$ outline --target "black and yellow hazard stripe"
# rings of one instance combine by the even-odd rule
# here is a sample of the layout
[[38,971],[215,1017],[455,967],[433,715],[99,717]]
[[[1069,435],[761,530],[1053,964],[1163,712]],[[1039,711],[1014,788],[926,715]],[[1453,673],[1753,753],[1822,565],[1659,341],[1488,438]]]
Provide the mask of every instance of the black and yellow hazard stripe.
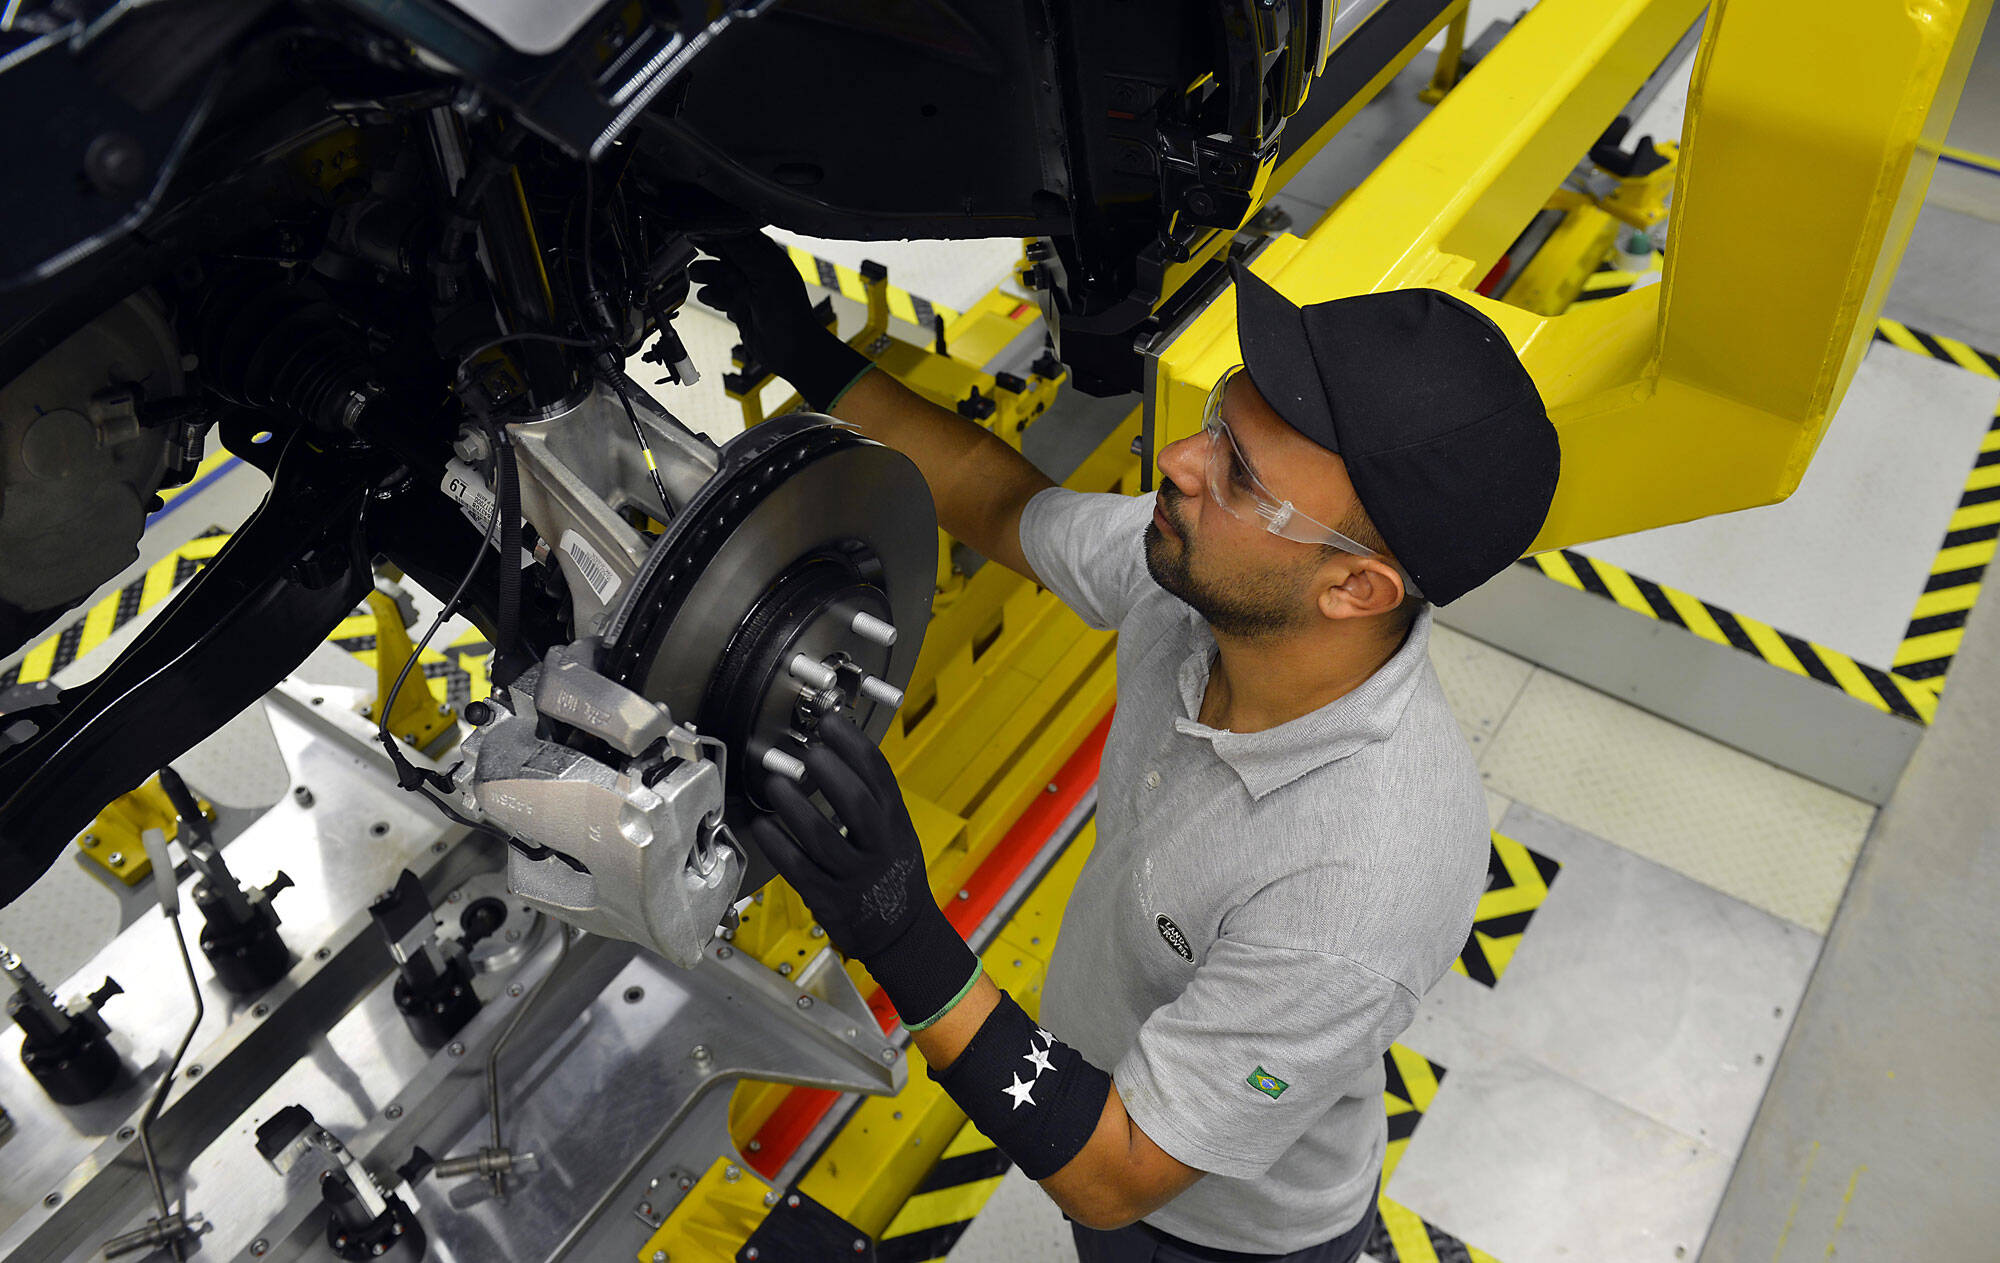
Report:
[[928,1176],[916,1188],[878,1239],[878,1263],[927,1263],[945,1258],[1001,1183],[1012,1162],[969,1121],[963,1125]]
[[[162,604],[227,544],[230,534],[213,526],[149,566],[145,574],[92,606],[89,610],[31,648],[16,665],[0,672],[0,688],[44,681],[104,643],[113,633]],[[489,695],[488,665],[493,648],[476,629],[469,629],[444,648],[425,648],[419,663],[427,678],[446,680],[447,704],[460,711],[466,703]],[[374,663],[375,627],[373,613],[365,605],[338,626],[328,639],[372,667]]]
[[1890,714],[1927,725],[1936,714],[1937,692],[1918,680],[1863,664],[1844,654],[1625,571],[1606,562],[1566,549],[1531,556],[1519,563],[1569,587],[1609,599],[1639,615],[1672,624],[1713,643],[1734,647],[1787,671],[1838,688],[1854,698]]
[[217,527],[213,527],[154,562],[144,573],[29,649],[17,664],[0,672],[0,688],[45,681],[103,643],[115,632],[164,602],[226,544],[230,536]]
[[2000,415],[1996,415],[1985,435],[1926,582],[1893,661],[1894,671],[1940,690],[1963,636],[1963,628],[2000,540]]
[[1973,347],[1958,339],[1917,330],[1901,322],[1886,317],[1878,319],[1873,341],[1890,344],[1906,351],[1923,355],[1989,378],[2000,379],[2000,357]]
[[[1385,1190],[1413,1135],[1437,1093],[1446,1073],[1445,1068],[1402,1045],[1392,1045],[1384,1056],[1385,1078],[1384,1103],[1388,1118],[1389,1137],[1381,1182]],[[1384,1194],[1378,1201],[1378,1220],[1364,1251],[1378,1263],[1495,1263],[1492,1257],[1433,1224]]]
[[1560,870],[1560,863],[1498,833],[1492,834],[1487,889],[1480,898],[1466,946],[1451,968],[1485,986],[1494,987],[1510,962],[1521,938]]
[[[805,283],[865,304],[867,300],[864,278],[858,270],[815,256],[802,247],[791,245],[786,249]],[[960,313],[902,289],[892,283],[885,286],[890,315],[930,333],[939,318],[948,324],[957,319]]]
[[1446,1073],[1445,1068],[1400,1044],[1394,1044],[1384,1054],[1385,1085],[1384,1102],[1388,1120],[1388,1142],[1381,1181],[1386,1188],[1419,1123],[1430,1106]]
[[[1995,416],[1984,435],[1939,549],[1891,666],[1898,675],[1923,682],[1935,691],[1940,690],[1963,636],[1963,628],[2000,540],[2000,415]],[[1892,320],[1879,320],[1875,339],[1991,379],[2000,380],[2000,357],[1949,337],[1926,333]]]
[[[446,689],[445,705],[461,713],[467,703],[487,697],[490,692],[489,670],[492,646],[476,628],[469,628],[444,647],[424,647],[419,658],[419,666],[429,680],[443,679]],[[364,606],[337,626],[329,640],[372,668],[375,663],[374,615]]]

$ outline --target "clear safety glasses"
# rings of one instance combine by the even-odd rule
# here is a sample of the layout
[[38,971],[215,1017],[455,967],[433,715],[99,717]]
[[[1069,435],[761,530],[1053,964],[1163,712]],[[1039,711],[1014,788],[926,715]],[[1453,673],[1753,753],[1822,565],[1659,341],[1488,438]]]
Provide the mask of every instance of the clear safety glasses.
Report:
[[1209,394],[1202,419],[1207,446],[1206,480],[1211,496],[1229,515],[1253,524],[1261,523],[1268,532],[1296,542],[1328,545],[1359,556],[1374,557],[1377,552],[1298,511],[1292,503],[1271,493],[1246,460],[1220,410],[1229,383],[1244,369],[1240,366],[1224,374]]

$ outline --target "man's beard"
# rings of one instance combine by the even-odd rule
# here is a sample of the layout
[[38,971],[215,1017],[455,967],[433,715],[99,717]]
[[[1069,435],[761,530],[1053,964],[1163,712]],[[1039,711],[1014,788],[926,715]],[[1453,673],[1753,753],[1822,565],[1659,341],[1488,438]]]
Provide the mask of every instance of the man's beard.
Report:
[[1180,543],[1177,552],[1154,522],[1147,523],[1144,536],[1147,567],[1155,583],[1193,608],[1217,633],[1244,638],[1267,638],[1296,630],[1304,620],[1305,586],[1298,577],[1272,574],[1243,575],[1228,583],[1197,579],[1194,573],[1195,550],[1177,506],[1186,496],[1170,483],[1163,482],[1159,492],[1162,511],[1174,527]]

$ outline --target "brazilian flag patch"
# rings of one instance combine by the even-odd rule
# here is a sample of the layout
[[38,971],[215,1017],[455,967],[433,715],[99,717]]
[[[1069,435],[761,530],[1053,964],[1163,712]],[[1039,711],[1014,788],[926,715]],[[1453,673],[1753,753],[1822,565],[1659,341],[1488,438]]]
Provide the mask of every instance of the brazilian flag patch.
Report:
[[1274,1099],[1279,1098],[1289,1085],[1258,1066],[1246,1079],[1248,1085]]

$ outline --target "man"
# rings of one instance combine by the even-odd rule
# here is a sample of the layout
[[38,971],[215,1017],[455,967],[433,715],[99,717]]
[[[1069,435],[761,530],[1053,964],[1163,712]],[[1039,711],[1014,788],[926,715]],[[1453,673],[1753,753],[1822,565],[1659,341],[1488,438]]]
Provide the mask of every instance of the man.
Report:
[[1264,1258],[1343,1263],[1358,1255],[1371,1227],[1386,1139],[1381,1057],[1463,946],[1486,874],[1487,823],[1481,782],[1426,657],[1430,612],[1512,563],[1539,532],[1557,481],[1559,448],[1537,392],[1501,333],[1474,309],[1433,290],[1368,295],[1299,308],[1239,266],[1239,340],[1246,366],[1217,385],[1203,432],[1164,449],[1156,499],[1061,490],[985,429],[918,398],[817,324],[790,260],[766,238],[716,242],[721,261],[696,264],[703,299],[732,316],[754,356],[795,385],[809,404],[906,453],[927,477],[943,528],[981,553],[1048,587],[1094,626],[1119,628],[1119,702],[1102,761],[1096,844],[1067,906],[1036,1025],[990,981],[931,899],[916,837],[885,759],[849,723],[830,723],[804,761],[845,833],[783,779],[765,788],[777,812],[751,829],[842,950],[862,960],[896,1006],[930,1069],[963,1109],[1067,1213],[1084,1263]]

